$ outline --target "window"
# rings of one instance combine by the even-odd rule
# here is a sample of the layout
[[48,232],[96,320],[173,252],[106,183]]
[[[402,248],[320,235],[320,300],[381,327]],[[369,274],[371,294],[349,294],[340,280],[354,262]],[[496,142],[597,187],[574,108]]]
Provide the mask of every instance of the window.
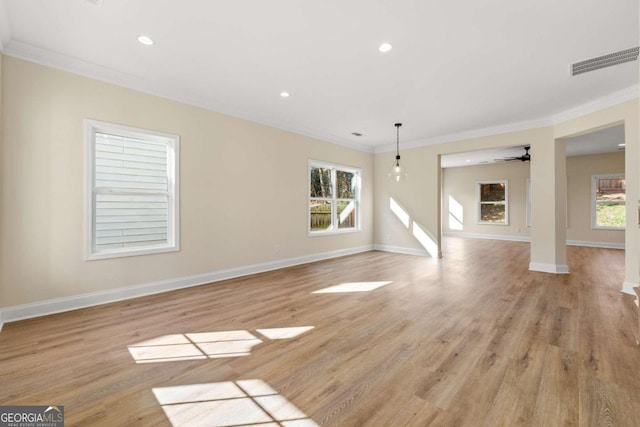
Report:
[[90,120],[85,120],[86,178],[85,259],[90,260],[174,251],[179,250],[179,227],[178,168],[179,136]]
[[625,178],[623,174],[611,174],[607,175],[594,175],[592,179],[592,229],[624,229],[626,222],[625,203],[626,205]]
[[502,180],[498,181],[483,181],[477,183],[478,218],[477,219],[479,224],[487,224],[508,225],[508,184],[507,180]]
[[309,169],[309,186],[310,190],[309,211],[309,235],[355,231],[359,230],[360,190],[360,170],[343,166],[334,165],[311,161]]

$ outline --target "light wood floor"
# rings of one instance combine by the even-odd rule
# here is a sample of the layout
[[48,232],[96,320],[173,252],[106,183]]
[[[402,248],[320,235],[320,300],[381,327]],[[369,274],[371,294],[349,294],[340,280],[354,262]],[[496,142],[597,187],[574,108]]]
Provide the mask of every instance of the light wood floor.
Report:
[[[0,338],[0,404],[64,405],[67,425],[212,425],[214,419],[225,425],[302,426],[316,424],[330,426],[518,426],[640,426],[640,349],[635,345],[633,299],[618,292],[623,281],[623,250],[568,247],[570,276],[528,272],[529,245],[521,243],[448,238],[445,242],[445,257],[441,260],[377,252],[371,252],[153,296],[4,325]],[[343,282],[392,282],[371,291],[344,293],[311,293]],[[308,330],[279,328],[314,327]]]

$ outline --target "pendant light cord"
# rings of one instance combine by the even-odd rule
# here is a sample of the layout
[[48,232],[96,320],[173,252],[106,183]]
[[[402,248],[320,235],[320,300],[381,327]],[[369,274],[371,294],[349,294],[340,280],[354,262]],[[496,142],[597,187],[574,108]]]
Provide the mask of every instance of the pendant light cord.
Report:
[[399,129],[402,125],[401,123],[397,123],[395,124],[397,131],[397,148],[396,161],[398,161],[400,160],[399,147]]

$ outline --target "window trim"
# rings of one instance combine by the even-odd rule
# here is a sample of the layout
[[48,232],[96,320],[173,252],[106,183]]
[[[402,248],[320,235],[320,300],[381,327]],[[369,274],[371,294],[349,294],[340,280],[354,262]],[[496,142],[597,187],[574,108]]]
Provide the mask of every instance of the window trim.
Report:
[[[626,180],[625,173],[613,173],[609,174],[596,174],[592,175],[591,180],[591,229],[594,230],[622,230],[622,231],[626,229],[626,224],[624,227],[614,226],[601,226],[597,225],[597,206],[596,195],[597,181],[598,179],[617,178],[622,178]],[[626,195],[626,187],[625,189],[625,197]],[[625,208],[626,206],[626,198],[625,200]],[[625,218],[625,224],[626,222],[626,216]]]
[[531,228],[532,224],[532,220],[531,199],[531,179],[527,177],[526,182],[526,226]]
[[[87,261],[153,254],[180,251],[180,238],[179,155],[180,137],[177,135],[90,119],[84,119],[84,146],[85,150],[84,167],[84,260]],[[159,245],[112,249],[97,251],[95,247],[95,218],[96,194],[110,194],[111,190],[96,191],[95,184],[95,133],[102,133],[166,143],[168,147],[168,187],[167,194],[169,198],[168,217],[167,244]],[[130,195],[136,192],[127,191]],[[138,193],[152,194],[142,191]]]
[[[508,179],[499,179],[497,180],[492,180],[476,181],[476,223],[479,225],[488,225],[509,226],[509,202]],[[496,203],[496,202],[481,202],[480,188],[482,184],[500,184],[504,182],[505,201],[504,199],[505,211],[505,222],[499,222],[481,221],[481,204]]]
[[[308,237],[312,237],[359,232],[361,231],[361,194],[362,172],[360,168],[310,159],[309,158],[307,170],[307,227]],[[323,198],[331,202],[331,212],[332,228],[324,230],[311,231],[311,195],[310,191],[311,187],[311,176],[310,171],[312,167],[331,169],[332,183],[332,194],[331,198]],[[350,173],[354,173],[356,181],[356,192],[355,196],[356,212],[356,219],[355,217],[356,226],[352,228],[334,229],[335,207],[335,203],[339,201],[345,201],[353,199],[347,199],[337,198],[335,174],[337,169],[338,170]],[[315,199],[324,199],[322,198],[312,198]]]

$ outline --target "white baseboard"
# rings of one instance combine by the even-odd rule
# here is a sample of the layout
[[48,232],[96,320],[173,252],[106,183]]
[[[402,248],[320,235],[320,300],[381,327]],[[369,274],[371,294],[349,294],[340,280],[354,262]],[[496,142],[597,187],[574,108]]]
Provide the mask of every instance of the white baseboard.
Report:
[[530,237],[526,236],[499,235],[485,234],[475,233],[471,233],[452,231],[447,231],[443,233],[444,236],[453,237],[458,237],[479,239],[498,240],[508,241],[525,242],[530,242]]
[[418,249],[402,247],[393,246],[376,244],[374,246],[374,250],[384,251],[387,252],[403,254],[430,257],[430,254],[424,249]]
[[569,274],[569,270],[567,265],[551,264],[531,262],[529,265],[529,270],[532,271],[543,272],[547,273],[560,274]]
[[596,242],[588,241],[572,240],[567,240],[566,245],[573,246],[592,247],[597,248],[620,249],[625,249],[625,243]]
[[164,280],[155,282],[92,293],[72,296],[22,305],[0,308],[0,332],[4,322],[10,322],[47,315],[113,302],[155,294],[244,276],[312,262],[370,251],[374,249],[373,244],[359,247],[339,250],[275,261],[191,276]]
[[[531,241],[530,237],[526,236],[498,235],[473,233],[469,233],[453,231],[447,231],[442,234],[445,236],[471,238],[480,239],[499,240],[508,241],[527,242]],[[598,242],[577,240],[567,240],[566,243],[569,246],[578,246],[599,248],[618,249],[625,249],[625,243]]]
[[635,297],[637,296],[633,288],[636,287],[640,286],[640,284],[632,282],[624,282],[622,287],[621,292],[627,294],[632,295]]

